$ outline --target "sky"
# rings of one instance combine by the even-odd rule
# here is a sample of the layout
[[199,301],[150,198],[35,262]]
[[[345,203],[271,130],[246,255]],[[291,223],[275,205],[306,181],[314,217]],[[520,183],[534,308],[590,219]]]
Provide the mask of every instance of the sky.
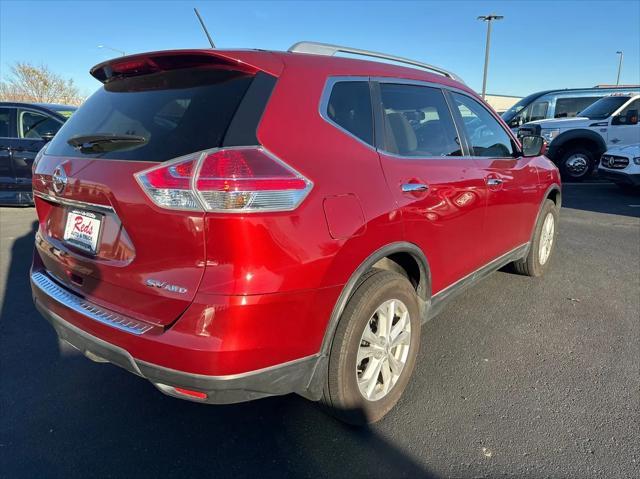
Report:
[[487,92],[497,94],[524,96],[543,89],[593,86],[604,83],[615,83],[618,64],[617,50],[625,51],[621,83],[640,84],[640,0],[616,1],[414,1],[245,2],[181,1],[22,1],[0,0],[0,78],[5,79],[10,73],[10,66],[17,61],[45,64],[58,74],[74,80],[83,95],[89,95],[100,86],[87,72],[93,65],[120,54],[97,45],[104,45],[130,53],[168,49],[209,47],[192,8],[198,7],[218,48],[254,48],[284,50],[301,39],[352,46],[412,58],[446,68],[456,73],[478,92],[481,88],[487,24],[477,20],[477,16],[495,13],[506,17],[493,25]]

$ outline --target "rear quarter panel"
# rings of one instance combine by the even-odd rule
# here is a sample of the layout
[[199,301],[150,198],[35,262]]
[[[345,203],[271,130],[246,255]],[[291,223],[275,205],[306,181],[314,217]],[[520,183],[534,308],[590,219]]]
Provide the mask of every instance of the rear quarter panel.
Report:
[[[258,130],[258,138],[263,146],[312,181],[314,185],[308,196],[294,212],[256,214],[241,216],[209,214],[205,221],[207,232],[207,266],[200,291],[212,294],[263,294],[342,285],[369,254],[385,244],[402,240],[401,224],[382,172],[377,152],[326,122],[319,113],[320,98],[328,75],[341,75],[312,59],[306,62],[302,58],[295,67],[287,68],[278,80]],[[355,233],[347,239],[341,234],[336,240],[330,233],[324,206],[325,200],[346,195],[358,202],[363,215],[353,214],[354,207],[339,221],[341,230],[351,230]]]

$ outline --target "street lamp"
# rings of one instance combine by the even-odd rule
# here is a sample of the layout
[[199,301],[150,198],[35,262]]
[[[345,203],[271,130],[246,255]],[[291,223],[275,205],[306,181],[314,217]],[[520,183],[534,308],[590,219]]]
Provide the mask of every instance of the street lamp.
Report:
[[493,20],[502,20],[504,16],[492,14],[484,16],[478,16],[477,19],[487,22],[487,30],[486,43],[485,58],[483,80],[482,93],[482,97],[484,101],[486,92],[486,85],[488,68],[489,58],[490,44],[492,24]]
[[621,72],[623,61],[624,54],[623,51],[617,51],[616,54],[620,55],[618,69],[617,75],[616,86],[618,86],[619,85]]
[[98,45],[97,48],[102,48],[106,49],[111,50],[120,54],[122,55],[120,56],[124,56],[127,54],[123,51],[106,45]]

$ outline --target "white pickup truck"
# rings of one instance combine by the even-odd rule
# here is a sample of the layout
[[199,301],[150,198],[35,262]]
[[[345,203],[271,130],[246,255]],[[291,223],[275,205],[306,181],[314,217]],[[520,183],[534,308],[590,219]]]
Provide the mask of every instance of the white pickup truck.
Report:
[[638,112],[640,108],[640,95],[616,94],[602,98],[585,109],[576,118],[542,120],[530,122],[519,128],[518,136],[537,135],[544,137],[549,144],[547,155],[559,168],[564,181],[581,181],[589,175],[597,165],[602,154],[610,148],[640,143],[640,125],[638,121]]

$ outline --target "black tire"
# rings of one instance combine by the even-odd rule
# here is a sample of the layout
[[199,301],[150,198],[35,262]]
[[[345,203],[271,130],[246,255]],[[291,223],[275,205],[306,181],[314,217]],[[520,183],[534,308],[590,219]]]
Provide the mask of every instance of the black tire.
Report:
[[[347,303],[335,332],[330,351],[327,375],[324,387],[322,402],[331,414],[343,421],[355,425],[362,425],[378,421],[390,411],[400,398],[408,383],[415,364],[419,348],[421,321],[416,291],[406,277],[396,272],[384,270],[372,270],[366,274]],[[374,315],[379,306],[392,299],[399,300],[404,304],[408,312],[410,326],[408,355],[397,379],[385,396],[374,401],[368,399],[361,393],[358,385],[357,356],[360,344],[369,344],[362,339],[363,332],[370,324],[377,324]],[[383,380],[382,371],[375,378]],[[398,324],[399,318],[391,324]]]
[[[558,165],[561,173],[562,180],[569,182],[581,182],[590,176],[596,164],[596,154],[588,149],[587,148],[578,146],[567,149],[561,158]],[[583,170],[580,170],[581,160],[586,164]]]
[[[558,228],[558,220],[559,216],[557,207],[552,200],[546,199],[536,224],[534,234],[529,251],[526,257],[513,263],[514,270],[519,274],[534,277],[538,277],[542,276],[548,267],[556,244]],[[540,250],[543,226],[549,214],[553,218],[554,226],[552,237],[551,247],[544,263],[540,263]]]

